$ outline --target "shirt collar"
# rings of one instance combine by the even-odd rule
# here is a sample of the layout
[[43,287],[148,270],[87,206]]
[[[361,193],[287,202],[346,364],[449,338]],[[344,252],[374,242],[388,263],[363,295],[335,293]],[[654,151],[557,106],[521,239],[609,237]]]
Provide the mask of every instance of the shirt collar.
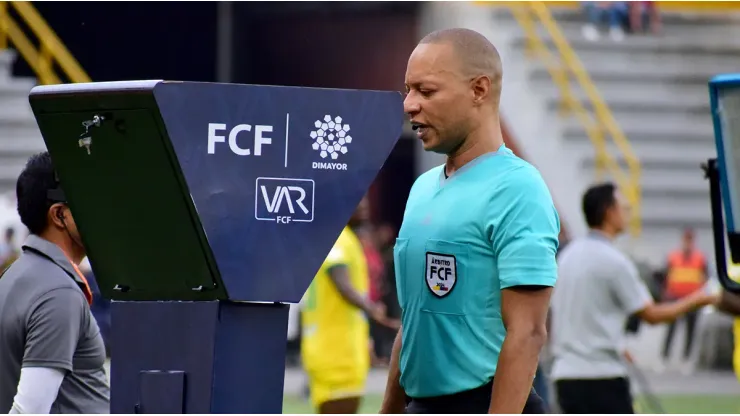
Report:
[[87,284],[76,270],[76,266],[72,264],[72,262],[57,245],[31,233],[24,242],[23,245],[23,249],[29,248],[42,254],[65,271],[69,275],[79,284],[83,285],[87,285]]
[[441,185],[458,175],[476,165],[489,158],[500,154],[507,153],[513,153],[505,146],[507,145],[503,144],[494,152],[485,153],[479,156],[467,163],[448,177],[446,174],[445,169],[446,169],[444,163],[441,167],[440,176],[439,180]]
[[591,228],[587,234],[589,238],[600,240],[607,242],[611,242],[613,240],[612,239],[602,232],[598,230],[592,229]]

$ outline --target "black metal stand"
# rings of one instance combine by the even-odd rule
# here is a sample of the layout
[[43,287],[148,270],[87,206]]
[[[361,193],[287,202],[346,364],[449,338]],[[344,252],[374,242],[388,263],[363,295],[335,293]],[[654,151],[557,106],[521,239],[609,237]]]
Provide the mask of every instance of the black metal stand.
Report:
[[717,160],[713,158],[708,160],[706,165],[701,166],[705,173],[705,178],[709,179],[710,185],[710,195],[712,214],[712,222],[715,251],[715,257],[718,279],[723,288],[728,291],[733,293],[740,294],[740,282],[735,282],[728,276],[727,267],[728,263],[727,261],[726,246],[725,242],[726,232],[724,223],[719,172],[717,164]]

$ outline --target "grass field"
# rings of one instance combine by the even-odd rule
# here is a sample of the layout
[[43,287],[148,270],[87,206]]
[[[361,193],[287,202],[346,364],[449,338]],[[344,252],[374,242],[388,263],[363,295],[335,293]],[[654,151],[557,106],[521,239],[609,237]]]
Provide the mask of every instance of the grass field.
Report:
[[[736,396],[722,395],[718,396],[694,395],[682,395],[678,396],[661,396],[659,400],[667,413],[676,414],[740,414],[740,396]],[[310,414],[314,412],[309,403],[300,397],[292,396],[286,396],[284,402],[283,413],[300,414]],[[360,412],[366,414],[373,413],[377,413],[382,399],[380,395],[368,395],[363,402]],[[644,413],[652,413],[658,410],[645,409]],[[638,407],[642,402],[638,398]]]

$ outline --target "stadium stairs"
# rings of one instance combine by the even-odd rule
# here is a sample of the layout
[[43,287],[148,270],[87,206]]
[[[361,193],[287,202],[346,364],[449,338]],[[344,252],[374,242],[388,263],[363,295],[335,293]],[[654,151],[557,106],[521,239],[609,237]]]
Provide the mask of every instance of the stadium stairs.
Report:
[[28,95],[32,87],[36,85],[36,79],[13,77],[12,72],[12,66],[18,56],[14,50],[0,50],[0,196],[8,192],[14,197],[16,179],[26,161],[32,154],[46,150],[28,101]]
[[[708,253],[713,253],[708,182],[704,179],[700,166],[708,158],[716,155],[708,92],[708,80],[719,73],[736,71],[740,44],[736,41],[740,26],[731,18],[706,14],[689,14],[665,13],[663,17],[664,29],[660,38],[649,35],[631,36],[618,44],[604,37],[601,41],[589,42],[582,37],[580,31],[584,21],[582,13],[575,11],[562,11],[554,13],[560,25],[633,147],[642,165],[642,234],[639,243],[640,252],[660,258],[678,245],[682,228],[688,226],[697,229],[699,245]],[[580,125],[568,120],[564,125],[561,139],[584,175],[592,175],[595,164],[592,147]],[[540,66],[530,71],[530,82],[535,90],[541,91],[545,104],[550,112],[557,111],[557,94],[546,70]],[[520,37],[515,42],[519,49],[524,45]]]
[[[708,185],[699,166],[715,154],[707,84],[710,78],[719,73],[736,71],[740,44],[736,40],[740,28],[730,14],[663,12],[663,34],[657,38],[651,35],[628,36],[622,43],[615,43],[606,36],[594,43],[586,40],[580,35],[585,16],[578,10],[553,8],[552,13],[627,137],[642,166],[642,233],[638,239],[624,239],[623,245],[636,259],[659,265],[665,254],[679,244],[681,228],[689,226],[697,230],[699,246],[709,253],[713,253]],[[561,216],[573,235],[585,233],[579,200],[584,189],[595,181],[595,151],[582,126],[575,118],[559,114],[558,90],[541,61],[527,57],[525,35],[507,7],[476,3],[435,3],[423,10],[422,31],[458,26],[468,27],[483,33],[496,44],[504,62],[504,74],[501,110],[503,118],[526,158],[541,170],[557,202]],[[616,159],[624,165],[624,159],[610,146]],[[585,106],[590,109],[589,100],[581,99]],[[583,98],[585,94],[576,89],[575,93]]]

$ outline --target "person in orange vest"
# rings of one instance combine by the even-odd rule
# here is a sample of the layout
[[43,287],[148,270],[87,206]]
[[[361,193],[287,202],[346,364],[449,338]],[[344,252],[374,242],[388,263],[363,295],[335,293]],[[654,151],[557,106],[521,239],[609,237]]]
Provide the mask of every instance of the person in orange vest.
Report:
[[[704,287],[707,282],[708,273],[706,256],[695,246],[695,235],[692,229],[688,228],[683,231],[682,242],[682,247],[673,251],[669,254],[666,270],[665,284],[663,294],[664,300],[675,300],[680,299]],[[682,319],[686,324],[686,336],[684,350],[684,360],[682,364],[682,372],[689,373],[693,369],[689,361],[692,349],[695,330],[699,311],[695,310],[686,314],[681,318],[669,324],[668,330],[663,347],[663,358],[664,362],[668,361],[671,347],[678,321]],[[664,369],[664,363],[658,364],[658,369]]]

